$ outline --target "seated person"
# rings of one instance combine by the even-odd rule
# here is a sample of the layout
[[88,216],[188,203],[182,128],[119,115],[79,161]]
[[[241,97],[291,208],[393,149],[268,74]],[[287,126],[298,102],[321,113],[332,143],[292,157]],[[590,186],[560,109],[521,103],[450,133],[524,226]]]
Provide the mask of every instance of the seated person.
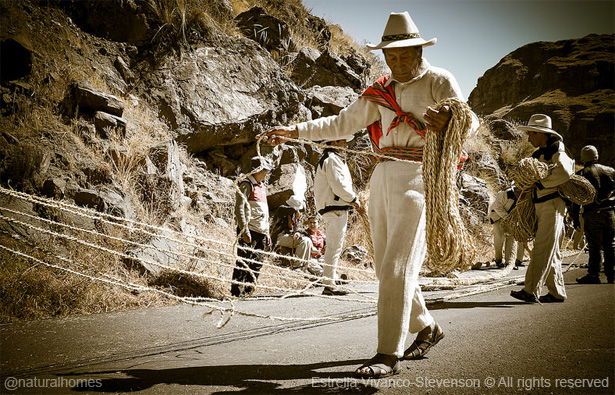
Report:
[[298,228],[298,222],[300,214],[298,211],[288,206],[280,206],[276,211],[276,220],[271,232],[272,240],[275,240],[275,245],[279,247],[285,247],[290,249],[294,258],[298,259],[291,259],[291,268],[298,268],[307,267],[310,260],[313,247],[310,237],[308,236]]
[[318,229],[319,223],[317,216],[315,215],[309,217],[308,222],[308,228],[307,233],[310,238],[312,242],[313,247],[311,253],[311,257],[318,260],[320,258],[324,256],[325,247],[326,241],[325,234]]

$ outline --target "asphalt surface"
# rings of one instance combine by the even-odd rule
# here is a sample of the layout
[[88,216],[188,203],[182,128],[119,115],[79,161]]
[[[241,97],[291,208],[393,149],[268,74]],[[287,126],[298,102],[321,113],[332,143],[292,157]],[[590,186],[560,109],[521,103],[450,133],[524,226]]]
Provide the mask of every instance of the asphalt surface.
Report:
[[[204,315],[204,308],[181,305],[78,317],[0,325],[1,394],[129,393],[156,394],[542,394],[615,394],[615,287],[609,284],[579,285],[573,281],[585,271],[574,268],[565,274],[569,300],[561,304],[527,304],[509,297],[510,290],[518,288],[524,271],[513,271],[504,278],[487,283],[425,292],[428,307],[445,332],[445,337],[423,360],[403,361],[400,375],[378,380],[353,379],[352,372],[376,351],[376,328],[375,305],[307,297],[289,298],[281,300],[250,300],[237,303],[237,308],[255,313],[305,317],[332,316],[332,320],[290,322],[235,316],[221,329],[215,329],[220,315]],[[469,272],[468,277],[498,272],[496,268]],[[376,295],[375,290],[365,286],[360,293]],[[366,313],[366,318],[333,318]],[[582,255],[576,263],[587,261]]]

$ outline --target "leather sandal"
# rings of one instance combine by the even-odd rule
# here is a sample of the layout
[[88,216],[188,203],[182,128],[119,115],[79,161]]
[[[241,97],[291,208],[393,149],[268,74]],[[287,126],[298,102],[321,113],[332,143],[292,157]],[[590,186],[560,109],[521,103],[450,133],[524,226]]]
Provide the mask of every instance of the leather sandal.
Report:
[[[436,323],[431,333],[430,340],[415,340],[411,345],[404,353],[404,359],[414,360],[423,358],[427,352],[441,340],[445,336],[438,324]],[[440,332],[438,335],[438,330]]]
[[[393,356],[378,353],[374,357],[367,361],[355,371],[355,376],[362,378],[372,378],[376,379],[390,376],[398,374],[401,370],[400,360]],[[391,358],[396,358],[393,366],[387,365],[387,360]],[[366,369],[366,373],[362,371]]]

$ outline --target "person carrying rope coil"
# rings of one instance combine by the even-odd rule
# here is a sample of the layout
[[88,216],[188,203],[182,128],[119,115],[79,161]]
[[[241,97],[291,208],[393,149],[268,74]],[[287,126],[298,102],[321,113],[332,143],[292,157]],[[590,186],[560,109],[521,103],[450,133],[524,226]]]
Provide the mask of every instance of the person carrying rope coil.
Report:
[[[520,126],[519,129],[528,133],[528,141],[537,149],[531,156],[551,168],[545,177],[537,181],[534,185],[532,202],[535,210],[536,226],[534,245],[525,278],[525,285],[523,289],[516,291],[511,291],[511,296],[517,299],[532,303],[539,302],[543,303],[564,302],[566,294],[561,266],[562,256],[560,250],[564,235],[564,227],[565,203],[558,191],[558,186],[566,183],[574,172],[574,161],[566,154],[562,136],[552,129],[552,122],[549,116],[542,114],[534,114],[530,118],[527,126]],[[545,282],[549,292],[539,298],[537,296],[541,283]]]
[[[383,377],[398,373],[400,369],[400,359],[420,359],[443,338],[444,333],[427,309],[418,284],[419,271],[426,255],[426,210],[422,160],[426,134],[434,133],[445,134],[453,113],[450,106],[435,107],[441,101],[453,98],[463,100],[459,85],[450,72],[430,65],[422,56],[423,47],[435,44],[436,38],[425,41],[408,13],[390,13],[381,44],[367,46],[371,50],[382,49],[392,75],[380,79],[354,102],[335,116],[326,117],[288,127],[275,127],[258,136],[274,144],[284,143],[284,137],[314,140],[334,140],[347,137],[368,126],[375,152],[397,159],[380,161],[372,173],[368,212],[374,249],[375,270],[379,281],[378,310],[378,341],[377,354],[354,372],[358,377]],[[415,342],[405,350],[405,342],[409,332],[418,333]],[[470,122],[476,131],[479,124],[478,118],[472,113]]]

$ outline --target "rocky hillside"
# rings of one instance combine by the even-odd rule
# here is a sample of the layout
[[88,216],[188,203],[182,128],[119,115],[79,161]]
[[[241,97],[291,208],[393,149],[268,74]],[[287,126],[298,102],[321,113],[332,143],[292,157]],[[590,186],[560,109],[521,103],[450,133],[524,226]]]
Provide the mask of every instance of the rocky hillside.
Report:
[[[113,215],[113,220],[107,222],[21,200],[0,192],[1,215],[18,211],[34,225],[53,220],[52,235],[29,231],[28,226],[0,218],[0,243],[56,263],[68,258],[106,276],[122,275],[131,282],[194,295],[222,298],[229,292],[226,281],[204,281],[188,276],[172,276],[142,262],[148,259],[218,279],[229,279],[232,255],[215,254],[193,247],[195,238],[215,238],[227,244],[235,238],[233,180],[249,171],[250,158],[258,152],[254,136],[267,128],[337,113],[386,70],[379,61],[345,36],[340,28],[310,14],[299,0],[163,0],[43,1],[0,1],[1,78],[0,85],[0,186]],[[476,110],[490,119],[466,148],[471,158],[458,179],[463,214],[482,258],[490,256],[490,228],[484,221],[490,196],[509,182],[505,170],[531,151],[515,127],[514,119],[526,120],[532,112],[553,110],[556,127],[569,137],[574,129],[588,138],[567,144],[577,150],[587,142],[612,142],[601,128],[613,123],[613,72],[612,37],[592,36],[572,43],[539,43],[520,48],[486,73],[469,99]],[[1,320],[108,310],[153,303],[135,291],[112,294],[102,288],[15,257],[0,249],[0,274]],[[265,145],[260,149],[275,160],[277,167],[269,178],[268,201],[273,212],[291,196],[295,180],[304,173],[309,188],[322,149],[306,144],[286,144],[275,149]],[[358,190],[364,194],[373,162],[364,156],[350,155],[349,160]],[[159,227],[155,233],[139,234],[112,226],[125,220]],[[116,248],[118,255],[91,251],[74,240],[95,244],[109,235],[116,238],[104,248]],[[347,241],[366,247],[366,231],[355,216]],[[71,239],[62,239],[60,222],[79,229]],[[365,137],[354,138],[352,148],[369,149]],[[167,236],[175,231],[188,240],[188,248]],[[308,188],[306,213],[313,213],[313,201]],[[218,260],[214,265],[203,264],[202,258]],[[544,47],[554,48],[550,56]]]
[[[0,93],[0,186],[89,208],[119,217],[177,230],[190,237],[214,237],[226,242],[234,240],[234,178],[249,171],[250,158],[256,154],[255,136],[271,125],[292,123],[338,112],[372,80],[371,69],[378,62],[344,35],[340,28],[310,14],[299,0],[283,1],[219,0],[117,0],[109,1],[0,1],[1,76]],[[269,180],[269,200],[273,209],[287,200],[300,167],[307,169],[308,186],[321,150],[312,146],[288,145],[276,150],[263,145],[262,152],[271,155],[279,167]],[[44,269],[29,270],[32,262],[15,260],[0,250],[0,261],[15,263],[0,268],[0,293],[3,299],[27,303],[18,295],[31,294],[21,273],[28,272],[36,284],[32,305],[40,307],[47,288],[58,273],[43,274]],[[44,246],[49,255],[67,255],[76,261],[93,260],[84,247],[67,246],[17,225],[0,220],[0,243],[29,251]],[[166,286],[157,268],[139,264],[139,258],[148,256],[175,267],[198,271],[209,270],[185,259],[123,244],[118,249],[138,259],[124,262],[131,271],[137,263],[137,281]],[[0,197],[0,207],[19,211],[32,218],[43,217],[78,224],[86,231],[104,232],[96,222],[71,213],[51,213],[35,204],[19,202],[3,193]],[[148,235],[135,240],[171,252],[180,250],[172,241]],[[219,285],[197,284],[201,294],[219,297],[228,291]],[[27,314],[29,307],[7,304],[0,315]],[[100,257],[94,261],[118,269],[117,258]],[[70,300],[105,300],[114,298],[81,295]],[[216,277],[230,278],[230,271],[215,272]]]
[[[249,158],[256,153],[254,136],[273,124],[286,124],[337,111],[363,88],[369,79],[370,62],[349,45],[344,53],[333,52],[334,45],[343,46],[324,20],[309,14],[299,2],[266,2],[271,10],[292,20],[280,20],[261,7],[249,8],[249,2],[205,2],[151,1],[71,2],[2,2],[2,35],[3,181],[30,190],[73,199],[84,189],[92,190],[101,184],[112,184],[118,161],[129,163],[137,146],[143,159],[171,140],[186,154],[194,156],[196,165],[231,178],[248,170]],[[31,177],[18,171],[20,165],[5,152],[26,150],[29,143],[37,145],[42,157]],[[174,165],[173,177],[160,168],[154,170],[170,179],[171,189],[184,190],[182,174],[199,172]],[[171,209],[175,210],[182,198],[188,206],[196,204],[202,194],[198,186],[188,185],[192,193],[174,200]],[[301,160],[309,156],[309,148],[299,147],[299,153],[286,155],[290,161],[298,154]],[[57,132],[72,143],[57,146]],[[117,194],[124,196],[131,190],[115,187]]]
[[613,142],[615,137],[615,35],[590,35],[583,38],[553,42],[538,42],[525,45],[506,56],[494,67],[486,71],[469,97],[469,103],[476,112],[489,117],[526,122],[530,115],[539,112],[549,114],[553,120],[555,129],[561,132],[570,151],[578,161],[581,148],[588,143],[600,147],[601,161],[612,166],[615,162],[615,150]]

